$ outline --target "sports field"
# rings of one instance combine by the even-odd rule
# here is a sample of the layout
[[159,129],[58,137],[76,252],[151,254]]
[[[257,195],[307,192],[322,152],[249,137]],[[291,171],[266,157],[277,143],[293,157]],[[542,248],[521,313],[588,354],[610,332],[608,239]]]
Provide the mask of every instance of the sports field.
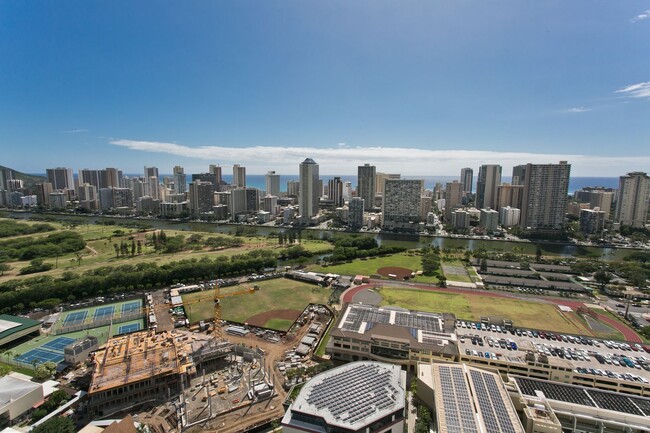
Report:
[[[542,302],[536,302],[522,299],[488,296],[479,294],[453,293],[441,291],[385,287],[377,290],[383,299],[380,305],[389,305],[400,306],[408,309],[438,312],[449,312],[455,314],[458,319],[477,321],[483,316],[505,317],[512,320],[515,327],[549,330],[565,333],[590,335],[575,313],[562,313],[555,305]],[[595,336],[599,336],[598,332],[593,332]]]
[[443,272],[445,276],[448,281],[453,281],[471,283],[473,282],[469,275],[467,270],[464,264],[459,260],[445,260],[441,263]]
[[[224,297],[221,301],[222,319],[235,322],[246,323],[252,318],[265,314],[265,323],[259,325],[274,329],[285,331],[309,303],[315,303],[326,304],[332,290],[314,285],[283,278],[269,280],[256,282],[260,289],[249,294],[245,294],[229,297]],[[213,297],[215,292],[209,290],[182,295],[185,308],[190,323],[195,323],[201,320],[212,320],[214,311]],[[246,287],[238,286],[221,289],[222,295],[242,290]],[[294,315],[288,314],[288,311],[295,311]]]
[[105,321],[111,318],[115,319],[135,313],[143,308],[143,302],[140,298],[111,304],[107,304],[79,309],[75,310],[62,312],[58,321],[54,324],[53,329],[58,331],[63,328],[81,325],[91,325],[95,322],[103,320]]
[[[7,352],[10,357],[27,365],[33,365],[49,361],[57,363],[63,361],[63,351],[64,347],[78,339],[90,334],[97,337],[100,345],[105,343],[108,338],[109,325],[94,328],[61,335],[42,335],[19,345]],[[111,332],[112,336],[127,332],[135,332],[133,331],[144,329],[144,321],[141,319],[113,325]],[[0,361],[7,360],[7,355],[0,355]]]

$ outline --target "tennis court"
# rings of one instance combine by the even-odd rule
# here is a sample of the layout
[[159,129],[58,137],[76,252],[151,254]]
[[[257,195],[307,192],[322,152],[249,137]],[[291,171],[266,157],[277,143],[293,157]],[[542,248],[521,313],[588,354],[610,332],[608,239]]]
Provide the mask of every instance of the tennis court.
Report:
[[80,311],[74,311],[69,313],[66,317],[63,325],[64,327],[78,325],[84,323],[87,316],[88,312],[87,310],[82,310]]
[[124,334],[134,332],[140,330],[140,324],[138,323],[132,323],[134,324],[123,325],[119,327],[119,329],[118,333],[120,334]]
[[40,347],[50,349],[54,351],[62,351],[68,345],[74,342],[75,340],[74,338],[64,337],[57,337],[56,339],[51,341],[47,342]]
[[29,351],[21,355],[16,358],[17,360],[28,364],[32,364],[34,363],[39,364],[47,362],[53,362],[57,364],[64,360],[63,354],[51,352],[40,348],[36,348]]
[[124,304],[123,303],[121,312],[122,316],[124,316],[132,312],[140,310],[142,306],[142,302],[140,301],[133,301]]
[[113,317],[114,311],[114,306],[110,305],[110,306],[99,307],[95,309],[94,314],[94,320],[100,320]]

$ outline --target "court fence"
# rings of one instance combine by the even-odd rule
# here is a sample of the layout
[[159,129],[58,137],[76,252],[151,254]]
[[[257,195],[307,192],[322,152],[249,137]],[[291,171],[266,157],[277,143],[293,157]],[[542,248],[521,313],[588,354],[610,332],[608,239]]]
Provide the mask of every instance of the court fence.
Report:
[[113,323],[113,325],[126,322],[145,318],[146,314],[146,310],[143,308],[137,308],[139,309],[126,312],[117,317],[108,317],[95,319],[88,323],[75,324],[61,327],[52,331],[52,334],[57,335],[65,334],[84,330],[103,326],[107,326]]

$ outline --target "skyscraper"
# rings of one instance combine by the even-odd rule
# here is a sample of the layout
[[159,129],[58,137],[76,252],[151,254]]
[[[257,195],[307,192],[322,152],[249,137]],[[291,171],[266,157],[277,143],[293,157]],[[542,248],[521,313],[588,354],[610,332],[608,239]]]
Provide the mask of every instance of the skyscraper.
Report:
[[511,185],[524,185],[526,168],[526,165],[518,165],[520,166],[514,166],[513,168]]
[[354,197],[349,200],[349,204],[348,225],[351,230],[359,230],[363,226],[364,218],[364,200],[359,197]]
[[280,175],[274,171],[270,171],[265,175],[266,193],[267,195],[280,196]]
[[495,209],[497,204],[497,190],[501,182],[502,167],[499,165],[482,165],[479,169],[478,179],[477,180],[476,203],[477,208],[481,209],[486,208],[490,208]]
[[215,178],[216,185],[221,185],[222,181],[222,168],[218,165],[213,164],[209,165],[209,173],[213,174]]
[[521,224],[524,228],[541,229],[545,228],[552,229],[559,229],[563,227],[567,206],[567,200],[571,164],[561,160],[559,164],[526,164],[525,169],[524,188],[521,213]]
[[58,167],[51,169],[46,169],[47,176],[48,178],[48,182],[51,183],[54,190],[66,190],[74,191],[74,185],[73,172],[71,168]]
[[370,209],[374,207],[376,186],[375,187],[376,167],[365,163],[363,166],[358,166],[357,189],[357,196],[363,199],[365,208]]
[[319,166],[312,158],[307,158],[300,164],[299,171],[300,186],[299,189],[299,209],[303,222],[307,222],[307,220],[318,214],[318,205],[321,193],[318,189],[320,184],[319,179]]
[[457,208],[462,205],[462,184],[455,180],[454,181],[445,185],[445,219],[447,224],[451,223],[452,212]]
[[621,224],[639,228],[644,227],[647,217],[650,192],[650,177],[644,172],[632,172],[619,178],[619,188],[618,197],[615,214],[615,221]]
[[173,169],[174,185],[174,193],[183,193],[187,192],[187,185],[186,176],[183,167],[179,166],[175,166]]
[[333,201],[334,208],[344,206],[343,191],[343,183],[340,177],[335,177],[328,181],[328,195],[329,199]]
[[420,204],[424,182],[423,180],[385,180],[384,187],[384,194],[382,206],[382,227],[391,230],[400,230],[413,231],[417,229],[420,221]]
[[246,168],[238,164],[233,164],[233,175],[232,184],[236,187],[246,187]]
[[214,205],[214,185],[210,182],[203,182],[199,180],[195,180],[189,186],[189,191],[188,196],[190,213],[194,215],[211,212]]
[[461,168],[460,181],[463,185],[463,192],[470,195],[473,191],[473,168]]
[[144,170],[144,177],[147,179],[152,176],[158,178],[159,176],[158,168],[156,167],[146,167],[145,165]]

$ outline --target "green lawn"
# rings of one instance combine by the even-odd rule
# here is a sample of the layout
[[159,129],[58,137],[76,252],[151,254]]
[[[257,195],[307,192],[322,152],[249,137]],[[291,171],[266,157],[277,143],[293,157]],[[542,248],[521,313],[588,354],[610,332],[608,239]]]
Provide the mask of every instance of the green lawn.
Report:
[[[266,311],[285,309],[298,310],[302,311],[310,303],[326,304],[332,290],[313,285],[283,278],[255,282],[261,289],[248,294],[226,297],[221,300],[222,318],[225,320],[243,323],[250,317]],[[197,300],[201,301],[187,305],[186,312],[191,323],[195,323],[201,320],[212,320],[214,311],[213,302],[213,290],[181,295],[185,304]],[[224,288],[220,293],[224,294],[244,290],[244,286]]]
[[291,326],[293,323],[293,321],[285,319],[278,319],[276,318],[269,320],[263,327],[281,331],[288,331]]
[[[345,275],[367,275],[376,274],[377,270],[383,267],[403,267],[414,271],[422,269],[421,256],[414,253],[404,252],[388,256],[368,258],[365,260],[360,259],[354,260],[350,263],[345,263],[338,265],[325,266],[319,265],[310,266],[309,270],[317,272],[335,273]],[[437,277],[428,277],[420,274],[410,281],[422,283],[437,283]]]
[[582,330],[571,321],[564,317],[555,305],[544,303],[527,301],[518,299],[491,297],[483,295],[461,294],[434,291],[385,287],[380,289],[379,292],[383,298],[381,305],[393,305],[415,310],[439,312],[452,312],[457,318],[477,321],[483,316],[497,316],[512,319],[515,327],[522,327],[556,331],[557,332],[580,334]]

